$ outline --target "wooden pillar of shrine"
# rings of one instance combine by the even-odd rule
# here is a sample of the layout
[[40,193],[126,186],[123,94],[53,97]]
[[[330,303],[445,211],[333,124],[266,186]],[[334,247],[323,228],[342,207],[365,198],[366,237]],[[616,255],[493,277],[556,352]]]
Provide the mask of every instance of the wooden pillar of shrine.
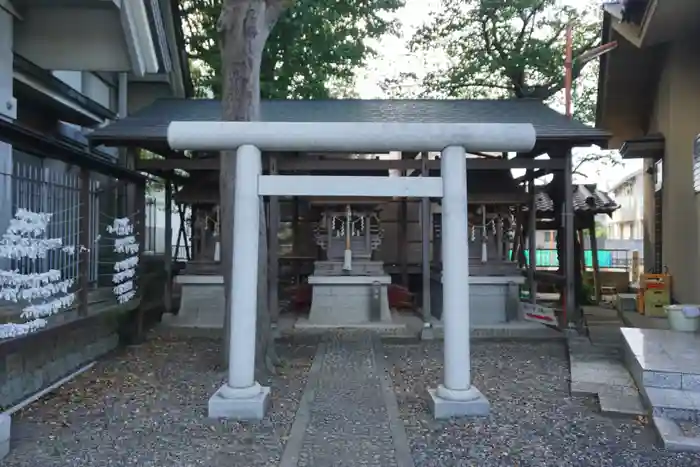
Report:
[[79,214],[80,218],[79,231],[79,240],[80,244],[83,248],[79,248],[78,281],[78,312],[80,316],[87,316],[88,312],[89,288],[90,254],[91,245],[95,242],[90,240],[90,181],[90,173],[88,169],[83,167],[80,171],[80,199]]
[[165,243],[164,261],[165,275],[164,308],[166,313],[172,313],[173,276],[172,225],[172,183],[170,179],[165,179]]
[[[537,259],[536,232],[537,234],[537,212],[535,186],[534,176],[529,181],[528,187],[529,195],[530,195],[528,231],[528,254],[529,258],[528,276],[530,300],[532,304],[536,304],[537,286],[535,279],[535,275]],[[528,175],[532,176],[534,175],[532,170],[528,170]]]
[[588,229],[591,248],[593,273],[592,274],[594,286],[594,298],[596,303],[600,303],[602,295],[601,292],[600,271],[598,253],[598,249],[595,225],[595,215],[589,215],[588,224]]
[[[277,323],[279,315],[279,237],[280,213],[279,196],[270,196],[268,206],[268,283],[269,303],[270,317],[273,324]],[[278,173],[277,166],[277,159],[275,155],[271,155],[269,159],[269,171],[270,175],[275,175]]]

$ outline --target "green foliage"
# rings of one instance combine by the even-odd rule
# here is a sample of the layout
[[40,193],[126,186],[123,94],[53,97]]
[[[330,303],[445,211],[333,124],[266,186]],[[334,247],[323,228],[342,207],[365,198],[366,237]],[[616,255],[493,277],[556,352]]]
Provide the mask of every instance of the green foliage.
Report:
[[604,239],[607,238],[608,231],[605,225],[598,221],[596,221],[595,224],[595,234],[596,238],[600,239]]
[[[387,33],[396,33],[397,24],[386,15],[403,6],[404,0],[297,0],[292,8],[288,9],[275,25],[267,41],[261,68],[261,94],[263,98],[313,98],[346,97],[353,86],[355,69],[361,65],[376,52],[366,41],[378,38]],[[219,73],[221,62],[216,25],[223,0],[181,0],[180,5],[185,31],[187,51],[191,59],[193,80],[199,96],[221,96],[221,83]]]
[[[564,66],[566,26],[571,23],[573,30],[573,79],[581,77],[586,65],[575,58],[600,44],[601,8],[590,5],[584,0],[576,7],[568,6],[557,0],[442,0],[440,9],[416,33],[411,42],[412,50],[424,53],[441,49],[447,56],[447,64],[423,77],[423,85],[429,95],[463,98],[535,98],[550,102],[564,86]],[[588,122],[593,122],[596,79],[589,74],[585,82],[578,81],[574,94],[574,102],[578,118]]]

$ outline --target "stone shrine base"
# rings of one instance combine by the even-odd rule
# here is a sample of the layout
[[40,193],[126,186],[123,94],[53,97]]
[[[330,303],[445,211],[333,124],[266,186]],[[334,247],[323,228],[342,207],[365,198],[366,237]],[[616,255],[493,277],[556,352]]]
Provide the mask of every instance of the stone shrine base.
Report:
[[[307,281],[313,287],[312,302],[309,318],[309,324],[316,325],[328,325],[340,327],[351,325],[378,323],[391,323],[392,319],[388,298],[388,286],[391,282],[391,277],[387,275],[370,275],[365,276],[355,275],[311,275]],[[374,307],[378,307],[377,314],[377,319],[372,320],[372,312]],[[376,291],[377,297],[372,296]]]
[[[473,328],[477,326],[496,326],[524,319],[520,305],[519,289],[526,279],[521,276],[469,276],[469,289],[470,323]],[[431,309],[434,316],[441,318],[443,305],[442,283],[434,279],[431,283]]]
[[383,335],[388,335],[393,336],[398,334],[412,337],[412,334],[405,334],[409,329],[409,324],[403,316],[393,313],[392,320],[387,322],[369,322],[350,324],[321,324],[313,323],[307,318],[303,317],[297,318],[293,324],[293,330],[301,333],[306,332],[312,333],[320,331],[343,330],[362,330],[373,331]]
[[177,275],[174,280],[181,285],[181,300],[179,312],[175,315],[163,314],[163,324],[174,327],[203,328],[208,329],[223,328],[225,307],[223,276],[208,274]]

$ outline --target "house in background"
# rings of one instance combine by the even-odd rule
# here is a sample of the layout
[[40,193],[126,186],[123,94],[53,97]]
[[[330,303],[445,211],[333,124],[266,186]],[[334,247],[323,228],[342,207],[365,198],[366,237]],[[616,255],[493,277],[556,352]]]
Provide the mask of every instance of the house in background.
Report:
[[643,219],[644,201],[644,172],[640,169],[626,176],[611,186],[608,191],[614,198],[621,208],[613,213],[606,226],[607,233],[606,240],[642,240],[644,229]]
[[597,125],[612,132],[614,136],[609,147],[620,149],[623,159],[639,158],[644,160],[643,181],[643,229],[645,270],[658,272],[668,269],[673,278],[672,283],[674,300],[687,303],[700,303],[700,290],[697,286],[697,278],[700,273],[700,199],[697,194],[700,190],[700,34],[700,2],[683,0],[649,0],[605,5],[603,42],[618,41],[618,47],[602,57],[598,98]]
[[536,233],[536,246],[538,250],[543,249],[556,249],[556,230],[538,230]]

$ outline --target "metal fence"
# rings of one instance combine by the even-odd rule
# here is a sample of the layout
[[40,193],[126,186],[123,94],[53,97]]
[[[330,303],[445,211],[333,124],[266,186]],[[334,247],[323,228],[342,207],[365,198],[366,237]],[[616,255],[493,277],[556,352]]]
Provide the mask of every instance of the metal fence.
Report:
[[[631,268],[632,258],[632,252],[628,250],[621,250],[603,249],[598,251],[598,264],[601,269],[622,269],[627,270]],[[558,254],[556,249],[536,249],[536,266],[539,268],[559,268]],[[584,259],[586,268],[593,268],[593,252],[590,250],[584,250]],[[527,261],[529,261],[529,250],[525,250],[525,256]]]
[[[92,246],[97,243],[99,232],[100,202],[99,194],[100,184],[97,180],[90,180],[89,230],[86,235],[80,231],[81,220],[80,179],[78,172],[63,168],[58,169],[40,164],[14,161],[12,174],[0,174],[0,182],[4,188],[5,196],[10,198],[1,201],[10,204],[2,209],[3,232],[16,211],[23,208],[36,213],[51,213],[52,217],[47,226],[45,238],[61,238],[65,246],[84,246],[90,250],[90,265],[89,278],[91,283],[97,282],[100,249]],[[60,250],[50,251],[45,259],[33,260],[26,258],[13,261],[12,268],[24,273],[39,273],[54,269],[60,270],[64,278],[77,278],[79,258],[77,248],[73,254]]]

